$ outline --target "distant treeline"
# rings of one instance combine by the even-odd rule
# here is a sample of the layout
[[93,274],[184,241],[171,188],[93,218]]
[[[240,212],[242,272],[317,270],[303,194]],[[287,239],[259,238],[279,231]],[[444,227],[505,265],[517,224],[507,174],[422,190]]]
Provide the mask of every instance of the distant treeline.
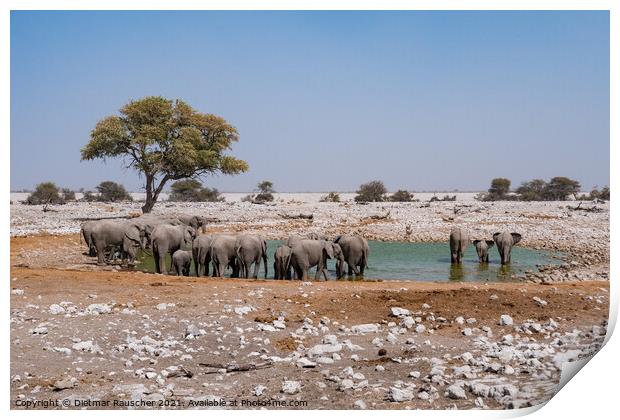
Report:
[[581,186],[578,181],[565,177],[554,177],[547,181],[540,179],[534,179],[523,183],[513,191],[511,191],[511,180],[504,178],[494,178],[488,191],[477,195],[476,199],[482,201],[500,201],[504,200],[523,201],[563,201],[571,199],[580,200],[610,200],[610,190],[608,186],[601,189],[595,188],[588,194],[580,194]]

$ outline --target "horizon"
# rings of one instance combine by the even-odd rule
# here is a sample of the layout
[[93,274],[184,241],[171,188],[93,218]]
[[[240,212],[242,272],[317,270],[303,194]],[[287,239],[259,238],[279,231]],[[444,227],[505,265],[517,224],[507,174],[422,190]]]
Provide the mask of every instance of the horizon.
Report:
[[11,192],[33,188],[40,182],[51,181],[64,188],[93,190],[100,181],[111,180],[123,184],[128,191],[141,193],[141,180],[136,172],[124,170],[120,160],[81,162],[79,155],[97,121],[118,111],[127,101],[150,95],[184,99],[198,111],[220,115],[239,129],[240,137],[231,154],[249,162],[250,172],[235,176],[208,176],[200,181],[225,193],[251,193],[259,180],[268,179],[284,192],[354,192],[360,184],[376,179],[383,180],[389,191],[404,189],[415,192],[486,192],[492,178],[507,177],[514,188],[531,179],[566,176],[580,182],[584,191],[609,185],[609,13],[604,11],[491,12],[485,11],[434,12],[411,11],[325,12],[112,12],[12,11],[11,16]]

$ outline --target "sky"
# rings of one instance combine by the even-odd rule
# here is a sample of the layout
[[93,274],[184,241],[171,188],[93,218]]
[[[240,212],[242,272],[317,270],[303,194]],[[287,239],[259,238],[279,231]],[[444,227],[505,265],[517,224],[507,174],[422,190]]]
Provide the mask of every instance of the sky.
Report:
[[603,11],[547,12],[122,12],[15,11],[11,13],[11,190],[32,189],[37,183],[50,180],[63,187],[92,189],[104,179],[123,183],[129,191],[143,191],[143,179],[118,160],[80,162],[80,153],[97,121],[115,113],[130,100],[152,95],[183,99],[199,111],[219,115],[237,127],[241,137],[230,153],[247,161],[251,169],[243,175],[204,177],[204,184],[224,192],[250,192],[260,180],[271,180],[277,192],[354,191],[361,183],[379,178],[392,191],[399,189],[418,191],[486,190],[493,177],[511,178],[514,188],[527,179],[566,176],[579,180],[584,190],[609,184],[609,14]]

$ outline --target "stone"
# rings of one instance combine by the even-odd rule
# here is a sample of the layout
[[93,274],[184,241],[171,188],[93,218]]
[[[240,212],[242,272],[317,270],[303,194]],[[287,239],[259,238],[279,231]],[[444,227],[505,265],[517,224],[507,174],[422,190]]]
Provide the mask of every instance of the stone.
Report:
[[72,377],[73,378],[67,378],[60,380],[56,381],[53,385],[53,390],[56,391],[61,391],[61,390],[73,388],[77,384],[77,380],[76,379]]
[[389,395],[388,396],[391,402],[400,402],[411,401],[414,397],[413,392],[407,389],[402,389],[394,387],[390,387]]
[[357,334],[376,333],[376,331],[377,333],[379,328],[377,324],[360,324],[352,327],[352,331]]
[[367,408],[367,407],[366,403],[363,400],[359,399],[361,400],[356,400],[354,403],[354,407],[358,409],[363,409],[363,410]]
[[185,331],[184,338],[193,337],[197,337],[201,335],[203,335],[204,331],[200,329],[195,325],[191,324],[187,326]]
[[355,384],[351,379],[343,379],[340,383],[338,387],[339,392],[340,391],[343,391],[354,388]]
[[318,364],[304,357],[297,360],[296,364],[298,367],[305,368],[311,368],[316,366]]
[[342,344],[317,344],[308,350],[307,355],[312,358],[312,357],[324,355],[326,353],[334,353],[342,351],[343,348]]
[[547,305],[548,303],[548,302],[540,298],[535,296],[533,299],[539,306],[543,306],[543,307]]
[[452,399],[466,399],[466,392],[461,386],[454,384],[448,387],[446,392],[448,397]]
[[253,394],[256,396],[261,396],[267,388],[263,385],[259,384],[260,385],[255,386],[253,390]]
[[282,383],[282,385],[281,392],[290,395],[296,394],[301,390],[301,386],[300,382],[296,381],[288,380]]
[[409,316],[407,316],[402,319],[400,324],[406,328],[408,329],[412,328],[415,324],[415,321],[413,317]]
[[420,377],[420,372],[418,371],[411,371],[408,376],[412,378],[416,378],[416,379]]
[[96,303],[89,305],[86,309],[86,313],[93,315],[107,314],[112,312],[111,308],[109,305],[105,304]]
[[234,308],[234,312],[238,315],[244,315],[252,311],[254,309],[250,306],[244,306],[242,307],[238,307]]
[[420,333],[419,334],[423,333],[426,329],[426,327],[422,324],[418,324],[415,329],[416,333]]
[[462,334],[465,336],[471,336],[473,333],[471,328],[465,328],[462,330]]
[[499,325],[506,326],[513,325],[513,318],[506,314],[504,314],[500,316],[500,318]]
[[285,329],[286,327],[286,325],[284,321],[280,320],[274,320],[272,323],[275,328],[281,329]]
[[54,315],[62,314],[65,313],[65,309],[61,306],[57,304],[51,304],[49,308],[49,312]]
[[392,307],[391,310],[391,316],[396,317],[407,316],[411,315],[411,312],[409,310],[402,308],[396,307]]

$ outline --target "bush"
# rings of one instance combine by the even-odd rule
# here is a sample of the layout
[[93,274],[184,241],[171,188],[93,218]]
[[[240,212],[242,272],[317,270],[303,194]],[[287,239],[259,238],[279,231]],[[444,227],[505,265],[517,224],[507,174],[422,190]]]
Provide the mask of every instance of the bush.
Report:
[[396,202],[409,202],[413,201],[413,194],[405,190],[398,190],[393,194],[389,197],[389,201]]
[[361,185],[356,193],[359,194],[353,199],[357,202],[380,202],[385,201],[386,197],[387,190],[385,186],[382,181],[375,180]]
[[602,200],[606,201],[610,200],[610,191],[609,187],[605,187],[600,190],[600,192],[596,187],[587,195],[583,194],[576,199],[586,201],[598,200]]
[[64,204],[63,200],[59,193],[59,188],[52,182],[44,182],[37,185],[34,192],[30,194],[26,200],[26,203],[30,205],[39,205],[60,204]]
[[525,201],[540,201],[544,200],[544,192],[547,184],[544,180],[540,179],[535,179],[528,182],[523,182],[519,188],[517,188],[516,192],[518,195],[520,200]]
[[503,200],[508,193],[510,189],[511,181],[505,178],[496,178],[491,181],[491,185],[488,191],[489,197],[487,198],[491,201],[496,200]]
[[258,203],[270,202],[274,200],[273,194],[275,191],[273,188],[273,183],[270,181],[263,181],[258,183],[257,187],[259,192],[256,196],[253,197],[253,202]]
[[98,201],[109,202],[132,201],[132,197],[128,194],[123,185],[110,181],[104,181],[99,184],[96,188],[99,193]]
[[225,200],[220,195],[219,191],[215,188],[211,189],[207,187],[203,187],[199,181],[192,179],[188,179],[175,182],[171,186],[172,191],[169,198],[169,201],[185,202],[220,202]]
[[447,195],[444,195],[443,199],[442,197],[441,199],[436,196],[433,196],[429,201],[429,202],[446,201],[456,201],[456,195],[451,196]]
[[95,195],[94,195],[92,191],[85,191],[84,193],[83,191],[83,196],[81,200],[81,201],[90,202],[98,201],[98,197]]
[[76,193],[68,188],[63,188],[62,191],[62,197],[63,201],[67,202],[70,201],[75,201],[76,199],[75,194]]
[[340,197],[338,193],[334,192],[331,192],[326,195],[320,198],[319,202],[340,202]]
[[546,185],[543,191],[543,196],[544,200],[555,201],[564,201],[571,195],[576,196],[581,187],[579,182],[566,177],[553,177]]

